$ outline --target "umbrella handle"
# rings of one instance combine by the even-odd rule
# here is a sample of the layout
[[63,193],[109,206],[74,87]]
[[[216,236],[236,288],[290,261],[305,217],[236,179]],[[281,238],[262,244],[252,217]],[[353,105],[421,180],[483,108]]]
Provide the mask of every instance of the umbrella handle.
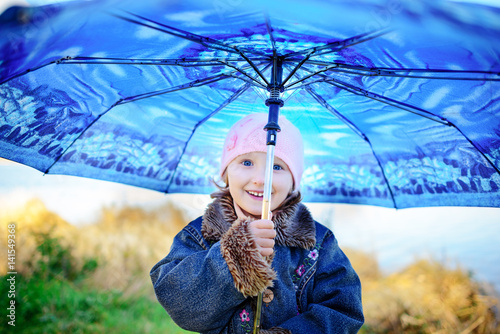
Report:
[[[264,128],[267,132],[267,149],[263,199],[261,219],[269,220],[271,217],[271,201],[272,181],[276,140],[277,134],[280,130],[279,124],[278,124],[280,108],[283,106],[283,102],[280,98],[280,92],[282,92],[282,63],[283,59],[278,57],[275,51],[273,53],[273,69],[271,79],[271,83],[268,87],[270,94],[270,98],[266,100],[266,106],[269,106],[269,114],[268,122]],[[263,293],[259,293],[257,300],[253,330],[253,334],[258,334],[260,333]]]
[[[271,201],[272,179],[273,170],[274,162],[274,155],[275,145],[267,145],[266,165],[264,191],[263,198],[262,211],[261,218],[266,220],[270,219],[271,215]],[[260,322],[261,318],[263,297],[263,293],[259,293],[257,300],[257,304],[255,314],[254,324],[253,331],[254,334],[259,334],[260,330]]]

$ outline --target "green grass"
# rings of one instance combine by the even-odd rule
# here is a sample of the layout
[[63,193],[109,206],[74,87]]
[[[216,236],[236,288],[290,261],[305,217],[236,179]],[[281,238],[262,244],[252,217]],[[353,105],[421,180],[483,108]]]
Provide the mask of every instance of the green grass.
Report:
[[[32,260],[28,261],[29,271],[15,275],[15,298],[11,298],[11,288],[8,279],[12,275],[0,276],[0,303],[4,320],[0,322],[0,332],[5,333],[11,332],[31,334],[48,333],[121,333],[125,334],[148,333],[190,333],[178,328],[159,303],[146,295],[138,294],[126,297],[118,290],[106,291],[93,287],[86,283],[86,278],[100,265],[95,258],[84,259],[83,264],[74,257],[69,246],[62,246],[59,239],[52,237],[46,233],[36,235],[38,246]],[[6,317],[11,300],[15,300],[15,328],[7,323],[11,320]]]
[[[126,297],[117,291],[101,291],[65,280],[59,280],[53,279],[49,281],[33,277],[29,279],[17,274],[16,281],[16,321],[15,332],[21,333],[103,333],[107,332],[126,333],[189,333],[176,326],[158,302],[152,300],[146,296],[136,296]],[[1,277],[2,285],[1,305],[8,305],[9,301],[7,294],[8,285],[6,276]],[[0,332],[6,333],[14,329],[5,320],[0,323]]]

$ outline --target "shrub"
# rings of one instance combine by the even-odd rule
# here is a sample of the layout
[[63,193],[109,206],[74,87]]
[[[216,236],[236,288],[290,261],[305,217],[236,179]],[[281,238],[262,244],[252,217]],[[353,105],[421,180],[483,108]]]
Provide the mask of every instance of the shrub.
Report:
[[45,280],[58,279],[62,279],[72,281],[80,280],[86,278],[91,273],[96,270],[98,266],[98,262],[97,258],[85,258],[81,264],[82,260],[76,258],[72,253],[71,247],[62,245],[61,238],[51,236],[50,232],[43,232],[39,233],[34,233],[34,237],[37,242],[36,251],[37,251],[31,259],[27,261],[25,270],[27,270],[26,276],[30,275],[34,276],[33,279],[41,279]]

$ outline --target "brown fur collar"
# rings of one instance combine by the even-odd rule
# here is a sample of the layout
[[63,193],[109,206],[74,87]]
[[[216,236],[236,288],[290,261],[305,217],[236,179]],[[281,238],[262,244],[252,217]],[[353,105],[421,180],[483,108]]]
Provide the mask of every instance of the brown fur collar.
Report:
[[[304,205],[300,203],[301,199],[300,193],[293,193],[283,202],[281,206],[274,211],[272,219],[275,225],[277,235],[275,239],[276,245],[282,245],[290,247],[298,247],[306,249],[311,249],[316,245],[315,232],[315,223],[309,211]],[[214,241],[219,241],[237,219],[233,205],[233,200],[227,189],[213,194],[212,195],[213,201],[206,210],[203,217],[202,230],[203,237],[207,240]]]

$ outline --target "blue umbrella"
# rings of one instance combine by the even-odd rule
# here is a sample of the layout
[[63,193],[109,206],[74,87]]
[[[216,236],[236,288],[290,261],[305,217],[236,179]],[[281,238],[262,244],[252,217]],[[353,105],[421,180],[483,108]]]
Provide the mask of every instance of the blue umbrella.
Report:
[[[400,208],[427,206],[500,206],[500,9],[446,1],[336,1],[329,4],[314,0],[303,3],[293,1],[249,2],[216,0],[212,2],[147,0],[141,1],[102,1],[79,1],[33,8],[10,7],[0,18],[0,156],[34,167],[44,173],[76,175],[124,183],[165,192],[207,193],[214,190],[211,180],[216,173],[223,140],[229,127],[246,113],[269,110],[269,155],[279,127],[275,122],[280,111],[300,129],[305,139],[306,161],[302,190],[307,201],[366,204]],[[259,330],[259,310],[255,328]],[[269,186],[271,173],[265,175]]]
[[[307,201],[365,204],[401,208],[427,206],[500,206],[500,12],[497,8],[447,1],[337,1],[333,3],[281,1],[251,3],[236,1],[142,1],[138,4],[131,1],[79,1],[32,8],[10,7],[0,18],[0,156],[51,174],[68,174],[119,182],[164,192],[212,193],[212,178],[216,173],[223,139],[231,124],[249,112],[267,112],[266,100],[299,128],[305,138],[306,162],[302,192]],[[274,87],[270,76],[281,67],[281,82]]]

